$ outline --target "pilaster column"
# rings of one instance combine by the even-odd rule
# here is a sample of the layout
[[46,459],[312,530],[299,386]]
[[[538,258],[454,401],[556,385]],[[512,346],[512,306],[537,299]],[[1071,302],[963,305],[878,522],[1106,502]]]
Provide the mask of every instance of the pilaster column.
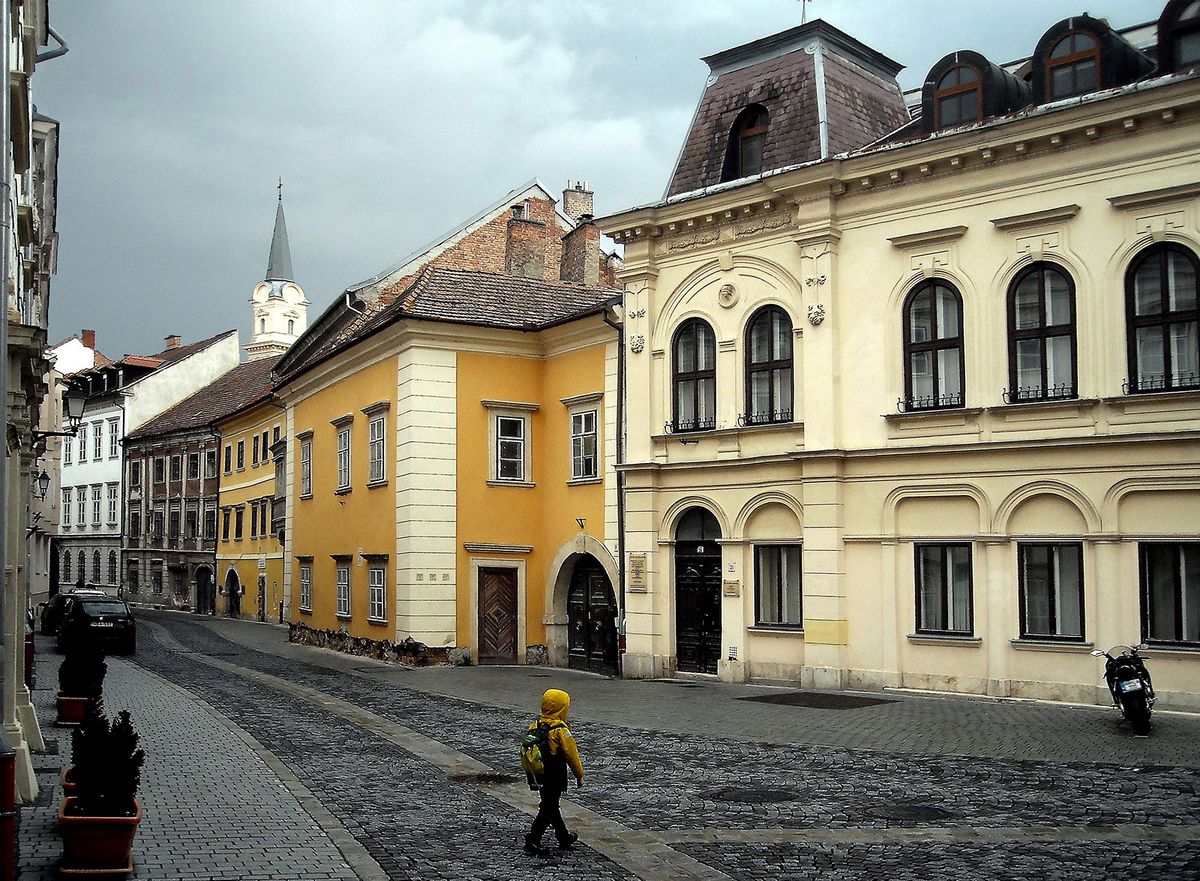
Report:
[[804,515],[803,535],[805,655],[802,684],[820,688],[844,688],[847,681],[846,646],[849,639],[849,623],[846,618],[845,603],[844,491],[841,459],[829,458],[804,460],[802,476]]

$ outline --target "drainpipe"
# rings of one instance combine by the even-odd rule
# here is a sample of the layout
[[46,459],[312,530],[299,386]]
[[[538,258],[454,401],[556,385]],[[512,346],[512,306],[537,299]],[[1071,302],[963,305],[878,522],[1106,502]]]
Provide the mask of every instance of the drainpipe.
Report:
[[53,27],[48,25],[47,29],[49,36],[55,40],[59,45],[55,48],[44,50],[36,54],[36,62],[40,63],[63,56],[69,52],[69,46],[65,40]]
[[[620,615],[618,665],[618,673],[623,674],[623,656],[625,649],[627,615],[626,610],[625,547],[625,473],[618,467],[616,475],[617,484],[618,556],[618,575],[620,594]],[[626,365],[624,321],[618,324],[611,320],[606,311],[603,321],[616,331],[618,336],[618,362],[616,416],[616,464],[620,467],[624,462],[625,422],[624,410],[625,404],[625,381]]]
[[[5,634],[7,622],[4,610],[16,585],[8,580],[8,533],[10,529],[8,471],[9,454],[8,389],[9,385],[8,330],[8,299],[10,230],[11,130],[11,100],[7,81],[12,64],[10,54],[12,16],[7,5],[0,17],[0,59],[4,80],[0,102],[0,296],[3,302],[3,313],[0,317],[0,404],[0,443],[3,447],[4,460],[0,468],[0,707],[4,708],[0,716],[7,716],[8,699],[8,640]],[[16,877],[17,856],[15,788],[15,752],[0,723],[0,874],[5,880]]]

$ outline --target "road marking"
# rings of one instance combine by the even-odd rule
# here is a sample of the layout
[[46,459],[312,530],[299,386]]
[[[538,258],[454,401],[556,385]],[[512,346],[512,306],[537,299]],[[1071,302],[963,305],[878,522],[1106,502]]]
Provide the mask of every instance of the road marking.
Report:
[[[180,643],[160,623],[146,622],[155,637],[168,650],[188,653],[189,659],[255,681],[327,710],[439,768],[449,775],[496,773],[496,769],[416,731],[328,693],[275,676],[201,654],[197,654]],[[730,876],[672,848],[657,835],[633,829],[564,798],[561,803],[564,815],[579,833],[582,842],[645,881],[732,881]],[[471,785],[483,794],[531,816],[538,812],[538,797],[522,784],[505,787]]]

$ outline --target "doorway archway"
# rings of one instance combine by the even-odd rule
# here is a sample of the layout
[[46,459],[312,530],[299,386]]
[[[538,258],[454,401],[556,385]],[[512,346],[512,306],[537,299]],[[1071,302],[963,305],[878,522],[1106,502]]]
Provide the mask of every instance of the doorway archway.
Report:
[[581,555],[576,560],[573,568],[567,600],[568,622],[568,665],[572,668],[589,670],[607,675],[616,675],[618,660],[618,633],[617,626],[618,608],[612,585],[600,562],[590,555]]
[[235,567],[230,566],[225,579],[226,611],[229,617],[240,618],[240,604],[241,588],[239,576]]
[[721,537],[720,525],[713,514],[704,508],[693,507],[682,516],[676,528],[674,549],[676,668],[679,672],[716,673],[721,652],[721,550],[718,541]]
[[215,615],[215,588],[212,570],[205,566],[199,566],[195,572],[196,596],[196,611],[202,614]]

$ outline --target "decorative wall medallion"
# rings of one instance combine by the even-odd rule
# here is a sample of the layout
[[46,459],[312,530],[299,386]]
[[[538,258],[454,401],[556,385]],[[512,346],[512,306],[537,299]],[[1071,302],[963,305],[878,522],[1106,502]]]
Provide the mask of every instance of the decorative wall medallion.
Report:
[[807,311],[809,323],[815,326],[819,325],[824,321],[825,315],[825,310],[822,303],[809,305]]
[[810,276],[805,279],[805,285],[810,287],[816,285],[824,285],[827,279],[825,275],[820,275],[818,276]]
[[721,286],[718,292],[718,301],[721,306],[725,308],[731,308],[739,301],[739,292],[733,284],[727,283]]
[[645,339],[644,335],[639,334],[631,337],[630,340],[630,348],[633,353],[637,354],[644,350],[645,343]]

